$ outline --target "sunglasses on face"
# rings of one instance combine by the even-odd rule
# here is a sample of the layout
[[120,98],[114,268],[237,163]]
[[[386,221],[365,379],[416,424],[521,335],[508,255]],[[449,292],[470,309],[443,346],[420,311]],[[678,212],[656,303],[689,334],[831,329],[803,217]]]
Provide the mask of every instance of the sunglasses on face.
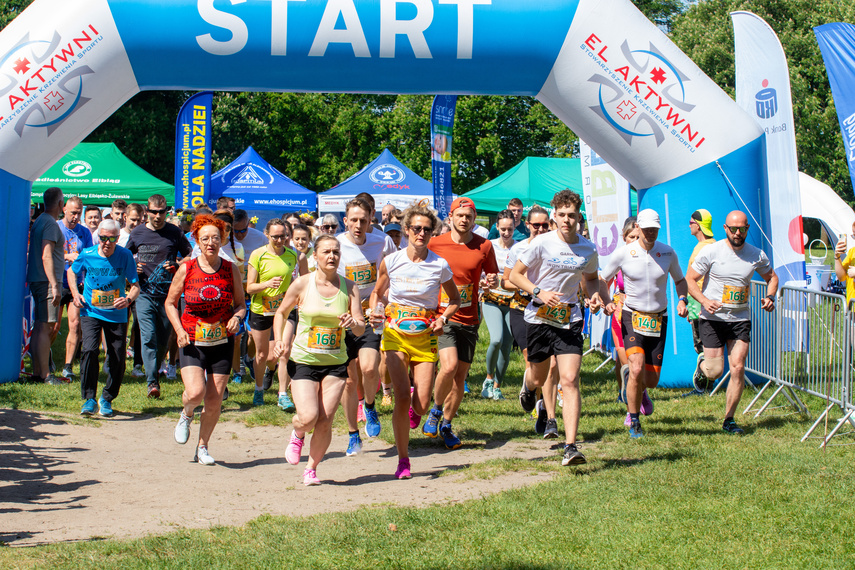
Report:
[[100,235],[99,237],[101,242],[104,243],[114,243],[118,240],[118,236],[108,236]]
[[409,230],[415,235],[418,235],[424,232],[424,233],[429,234],[433,232],[433,228],[425,226],[409,226]]
[[749,226],[725,226],[730,232],[736,234],[736,233],[740,233],[745,236],[748,232],[749,228]]
[[148,213],[155,215],[161,215],[166,214],[167,210],[168,209],[155,209],[149,208],[147,209]]
[[547,222],[545,223],[528,223],[535,229],[548,229],[549,227],[549,223]]
[[330,231],[337,229],[337,224],[335,225],[328,225],[326,224],[321,226],[323,230]]
[[235,229],[234,230],[235,235],[240,234],[242,235],[247,233],[249,228],[249,226],[241,230]]

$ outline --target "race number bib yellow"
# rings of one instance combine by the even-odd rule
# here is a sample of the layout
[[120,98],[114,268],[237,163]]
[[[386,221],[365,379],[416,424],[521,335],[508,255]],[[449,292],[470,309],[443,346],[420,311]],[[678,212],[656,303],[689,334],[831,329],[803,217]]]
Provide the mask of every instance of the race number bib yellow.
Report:
[[201,321],[197,321],[195,335],[195,345],[205,347],[216,346],[227,342],[227,333],[225,325],[220,321],[213,323],[209,323]]
[[545,304],[539,306],[536,316],[547,324],[551,324],[560,326],[564,326],[568,324],[572,315],[573,307],[566,303],[562,303],[555,307],[551,307]]
[[279,295],[273,296],[262,296],[262,302],[263,316],[273,316],[276,312],[280,306],[284,297],[284,293]]
[[434,310],[422,307],[408,306],[395,303],[390,303],[386,308],[386,316],[393,320],[397,320],[410,317],[416,317],[429,318],[436,314]]
[[329,327],[311,326],[308,330],[308,336],[307,351],[311,353],[320,354],[339,354],[341,351],[342,329],[339,327]]
[[364,264],[358,265],[350,265],[345,267],[345,277],[355,283],[360,290],[371,286],[377,281],[377,270],[375,265],[368,263]]
[[661,313],[648,313],[637,311],[632,311],[632,329],[638,334],[651,337],[660,337],[662,324],[661,317]]
[[740,287],[738,286],[724,285],[721,303],[724,308],[738,309],[748,307],[749,295],[749,286]]
[[[460,297],[460,308],[472,306],[473,290],[473,284],[468,284],[466,285],[457,285],[458,292]],[[448,305],[449,301],[448,297],[444,289],[441,289],[440,305],[444,307]]]
[[92,291],[91,305],[95,308],[104,309],[113,309],[113,307],[115,300],[121,297],[119,289],[107,291],[99,290],[96,289]]

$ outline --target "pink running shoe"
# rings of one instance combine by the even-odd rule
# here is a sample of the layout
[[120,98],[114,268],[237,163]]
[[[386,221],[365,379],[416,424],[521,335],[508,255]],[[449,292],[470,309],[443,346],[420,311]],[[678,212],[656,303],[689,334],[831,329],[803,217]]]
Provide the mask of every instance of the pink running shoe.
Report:
[[653,415],[654,410],[654,405],[651,399],[648,394],[647,390],[645,389],[642,395],[642,399],[640,405],[640,413],[645,416]]
[[625,420],[624,425],[628,427],[631,423],[631,417],[629,412],[627,412]]
[[297,465],[300,461],[302,448],[304,444],[304,438],[298,438],[295,431],[292,430],[292,432],[289,443],[286,448],[285,457],[287,462],[293,465]]
[[316,486],[321,484],[321,482],[317,476],[316,471],[317,470],[306,468],[303,475],[303,482],[305,486]]
[[363,400],[359,400],[357,412],[357,422],[366,422],[366,419],[363,408]]
[[409,412],[410,428],[415,429],[419,427],[421,420],[422,416],[415,413],[412,407],[410,407]]
[[400,480],[407,479],[411,479],[412,477],[410,469],[410,462],[408,458],[406,459],[400,459],[397,468],[395,472],[395,477]]

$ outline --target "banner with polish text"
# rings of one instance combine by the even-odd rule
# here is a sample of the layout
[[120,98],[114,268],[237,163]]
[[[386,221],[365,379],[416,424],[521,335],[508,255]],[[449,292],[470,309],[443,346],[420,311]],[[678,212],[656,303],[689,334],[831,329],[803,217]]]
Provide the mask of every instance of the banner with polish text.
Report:
[[201,92],[188,99],[180,110],[176,125],[175,152],[175,209],[195,208],[206,204],[210,190],[211,172],[211,128],[212,92]]
[[452,199],[451,178],[451,159],[454,117],[455,118],[457,95],[437,95],[434,99],[431,111],[431,147],[432,179],[434,191],[434,203],[440,220],[444,220],[449,214]]

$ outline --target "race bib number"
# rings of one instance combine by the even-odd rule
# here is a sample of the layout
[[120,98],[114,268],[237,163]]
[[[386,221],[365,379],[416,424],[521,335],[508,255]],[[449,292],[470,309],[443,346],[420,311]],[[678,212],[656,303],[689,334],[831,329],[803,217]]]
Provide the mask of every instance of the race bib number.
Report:
[[341,351],[342,329],[339,327],[330,327],[310,326],[308,332],[308,336],[307,351],[315,354],[339,354]]
[[[460,308],[472,306],[473,290],[473,284],[468,284],[466,285],[457,285],[458,292],[460,297]],[[449,300],[444,288],[441,291],[440,305],[444,307],[448,305]]]
[[737,309],[748,307],[749,295],[749,286],[740,287],[736,286],[724,285],[724,288],[721,301],[724,308]]
[[120,291],[117,289],[108,291],[96,290],[98,289],[92,291],[91,305],[95,308],[104,309],[113,309],[113,307],[115,300],[121,297]]
[[632,311],[632,329],[638,334],[650,337],[660,337],[662,322],[660,313],[648,313],[637,311]]
[[399,320],[404,318],[415,317],[429,318],[435,314],[433,310],[422,307],[409,306],[390,303],[386,309],[386,316],[393,320]]
[[213,323],[209,323],[197,320],[195,336],[195,342],[196,346],[208,347],[223,344],[227,342],[227,333],[225,325],[220,321]]
[[366,263],[366,264],[347,266],[345,268],[345,277],[355,283],[359,289],[367,288],[373,285],[377,280],[377,270],[375,264]]
[[284,293],[279,295],[270,297],[268,296],[262,296],[262,311],[263,316],[273,316],[281,305],[282,301],[284,298]]
[[551,307],[545,304],[539,306],[536,315],[540,319],[546,323],[561,326],[565,326],[569,324],[572,313],[573,306],[566,303],[562,303],[555,307]]
[[499,287],[494,289],[490,289],[491,293],[501,297],[507,297],[509,298],[514,296],[516,292]]

